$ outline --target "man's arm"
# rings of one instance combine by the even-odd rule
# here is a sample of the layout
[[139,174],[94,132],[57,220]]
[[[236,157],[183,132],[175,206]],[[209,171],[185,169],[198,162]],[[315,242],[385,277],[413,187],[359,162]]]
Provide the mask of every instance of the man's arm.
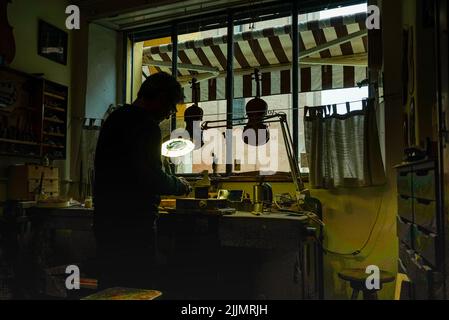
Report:
[[142,168],[142,179],[143,185],[148,185],[149,190],[160,195],[184,195],[189,193],[190,189],[187,181],[183,179],[180,179],[173,175],[166,173],[163,169],[161,158],[161,135],[159,127],[155,126],[148,129],[147,134],[143,134],[139,136],[138,141],[139,150],[138,155],[138,159],[139,167]]

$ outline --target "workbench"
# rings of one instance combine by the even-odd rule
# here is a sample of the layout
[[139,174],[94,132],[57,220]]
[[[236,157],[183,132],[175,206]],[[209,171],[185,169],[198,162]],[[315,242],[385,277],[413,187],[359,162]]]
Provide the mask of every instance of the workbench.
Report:
[[[307,216],[289,215],[285,213],[273,213],[256,216],[248,212],[238,211],[231,215],[179,214],[175,212],[170,213],[162,211],[158,220],[158,245],[159,259],[164,279],[170,279],[164,291],[173,293],[165,297],[176,299],[286,299],[290,300],[303,299],[321,299],[323,295],[322,257],[320,248],[310,231],[311,224]],[[92,242],[92,221],[94,210],[81,207],[46,209],[36,207],[28,209],[27,215],[32,217],[36,232],[48,242],[54,241],[55,230],[69,230],[73,234],[80,232],[84,235],[77,238],[78,246],[95,251],[95,243],[82,243],[79,239],[87,239]]]

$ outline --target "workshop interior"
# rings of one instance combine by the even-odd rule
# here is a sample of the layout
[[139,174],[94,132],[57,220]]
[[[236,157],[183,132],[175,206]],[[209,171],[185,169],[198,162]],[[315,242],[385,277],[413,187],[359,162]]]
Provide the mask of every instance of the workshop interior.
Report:
[[[448,0],[289,0],[182,0],[94,0],[0,0],[0,300],[437,300],[449,299],[449,157]],[[146,137],[161,148],[158,170],[189,187],[184,195],[160,194],[154,227],[151,232],[154,252],[138,251],[140,255],[154,255],[153,265],[136,284],[102,285],[97,240],[93,227],[98,205],[96,195],[96,149],[103,129],[119,110],[136,107],[141,85],[158,73],[170,74],[180,85],[183,97],[170,116],[159,123],[160,137]],[[120,220],[131,216],[136,198],[128,194],[136,186],[116,183],[107,203],[120,209]],[[136,153],[132,143],[121,151],[118,171],[132,170]],[[132,273],[135,261],[116,253],[124,267],[112,266],[116,272]],[[112,237],[119,243],[128,233],[116,228]],[[157,284],[149,288],[147,278],[157,277]],[[107,179],[114,182],[114,171]]]

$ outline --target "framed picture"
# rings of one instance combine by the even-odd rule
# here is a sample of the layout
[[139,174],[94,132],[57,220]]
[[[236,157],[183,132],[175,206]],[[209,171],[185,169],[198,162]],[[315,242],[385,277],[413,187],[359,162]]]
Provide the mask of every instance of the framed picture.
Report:
[[38,40],[38,54],[49,59],[64,65],[68,64],[67,63],[67,56],[68,34],[64,31],[42,20],[39,20],[38,33],[39,31]]

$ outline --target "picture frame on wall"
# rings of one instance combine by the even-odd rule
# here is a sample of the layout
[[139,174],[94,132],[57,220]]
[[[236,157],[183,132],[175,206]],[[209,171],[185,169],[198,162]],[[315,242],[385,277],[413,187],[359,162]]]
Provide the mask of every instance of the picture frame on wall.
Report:
[[38,53],[39,55],[58,63],[65,65],[67,65],[67,59],[68,33],[42,20],[39,20],[38,33]]

